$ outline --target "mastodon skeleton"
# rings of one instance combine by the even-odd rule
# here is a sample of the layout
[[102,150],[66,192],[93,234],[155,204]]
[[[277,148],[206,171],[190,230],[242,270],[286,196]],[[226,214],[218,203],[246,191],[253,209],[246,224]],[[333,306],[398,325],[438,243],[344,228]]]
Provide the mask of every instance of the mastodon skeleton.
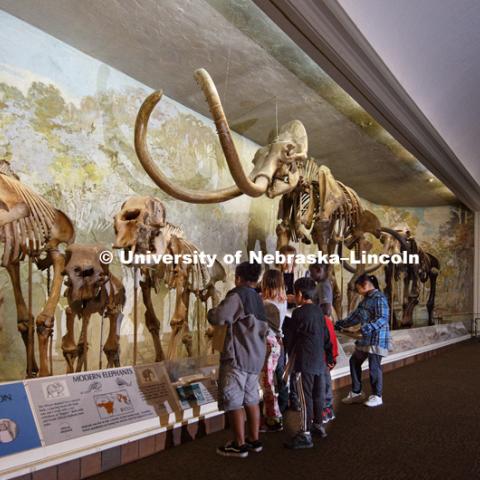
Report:
[[[434,325],[434,312],[437,278],[440,271],[440,262],[436,257],[420,247],[408,228],[398,228],[394,229],[384,228],[381,238],[385,250],[389,255],[406,253],[408,258],[412,255],[418,255],[418,263],[411,262],[407,263],[389,263],[384,267],[385,279],[385,293],[389,301],[392,314],[392,328],[407,328],[413,326],[413,312],[419,302],[420,292],[420,285],[429,282],[429,295],[426,305],[428,316],[428,325]],[[402,319],[398,321],[394,313],[394,302],[395,284],[401,284]]]
[[[382,229],[378,218],[371,212],[363,208],[359,198],[354,190],[335,179],[327,166],[320,166],[310,157],[300,169],[300,181],[295,189],[283,195],[279,204],[278,217],[281,221],[277,227],[277,248],[282,247],[291,241],[317,244],[319,250],[330,255],[338,252],[341,258],[343,245],[350,249],[354,249],[356,258],[360,257],[361,252],[367,252],[373,247],[364,234],[369,233],[379,238]],[[373,272],[379,265],[368,267],[361,263],[354,268],[347,262],[342,262],[346,269],[354,274],[348,285],[348,298],[349,312],[354,308],[356,301],[354,282],[359,275],[365,272]],[[342,313],[342,302],[341,293],[336,280],[334,269],[330,268],[334,294],[334,308],[339,317]]]
[[[1,265],[6,268],[12,282],[17,312],[17,324],[27,351],[27,376],[34,376],[38,371],[41,376],[51,374],[49,367],[48,342],[53,332],[55,310],[59,299],[62,282],[62,273],[64,266],[64,256],[59,250],[59,245],[72,243],[74,239],[74,229],[72,223],[64,213],[51,206],[47,201],[20,182],[18,178],[10,169],[7,163],[3,162],[0,169],[0,243],[3,243],[3,253],[1,259]],[[48,298],[36,320],[36,327],[39,343],[40,365],[38,369],[34,356],[32,328],[33,321],[22,292],[20,274],[20,264],[28,255],[43,270],[53,265],[53,279]]]
[[[140,286],[145,307],[145,323],[153,338],[156,357],[155,361],[162,361],[165,357],[160,339],[160,322],[156,314],[152,299],[152,290],[156,291],[162,282],[170,289],[175,290],[175,305],[173,314],[170,320],[171,332],[166,358],[171,359],[175,357],[181,339],[189,356],[193,355],[192,346],[193,342],[189,324],[189,312],[190,294],[205,304],[211,298],[214,307],[219,303],[219,294],[215,287],[216,282],[224,282],[226,276],[224,267],[216,260],[214,266],[210,268],[201,263],[188,264],[181,262],[169,264],[160,263],[156,265],[139,265],[141,276]],[[200,249],[186,238],[182,229],[167,222],[165,218],[165,208],[161,201],[152,197],[132,197],[124,203],[114,219],[116,238],[114,247],[129,250],[137,254],[151,253],[157,255],[169,254],[174,255],[193,255]],[[197,325],[199,335],[202,325]],[[200,335],[197,344],[200,345]]]

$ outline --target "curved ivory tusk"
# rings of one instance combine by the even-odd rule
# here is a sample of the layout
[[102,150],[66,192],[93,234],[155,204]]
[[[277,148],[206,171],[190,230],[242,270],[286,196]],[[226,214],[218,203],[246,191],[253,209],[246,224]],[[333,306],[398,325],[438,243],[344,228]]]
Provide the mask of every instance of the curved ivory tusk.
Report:
[[[342,266],[350,273],[355,274],[357,273],[357,269],[352,266],[349,262],[345,260],[346,261],[342,261]],[[378,264],[365,269],[364,273],[368,274],[372,273],[384,265]]]
[[135,125],[135,149],[140,162],[149,176],[160,188],[173,197],[186,202],[203,204],[223,202],[239,196],[243,193],[235,186],[230,187],[209,192],[201,191],[197,191],[178,186],[172,183],[155,164],[150,154],[147,143],[147,138],[148,121],[153,110],[163,95],[163,91],[156,91],[147,97],[143,103],[138,113]]
[[[345,260],[341,262],[343,268],[352,274],[356,274],[357,272],[357,268],[355,268],[346,260]],[[379,265],[374,265],[365,269],[365,271],[361,273],[371,274],[382,266],[382,264],[377,264]],[[340,248],[340,256],[342,256],[342,251]]]
[[387,227],[381,227],[379,231],[384,232],[394,237],[400,244],[402,249],[406,251],[408,251],[409,250],[404,238],[404,237],[395,230]]
[[218,92],[212,79],[206,70],[202,68],[195,71],[195,78],[203,91],[217,129],[218,136],[232,176],[236,184],[243,193],[252,197],[257,197],[262,195],[266,192],[269,182],[268,178],[260,176],[253,182],[245,173],[240,161],[232,138],[230,129],[224,113],[220,98]]

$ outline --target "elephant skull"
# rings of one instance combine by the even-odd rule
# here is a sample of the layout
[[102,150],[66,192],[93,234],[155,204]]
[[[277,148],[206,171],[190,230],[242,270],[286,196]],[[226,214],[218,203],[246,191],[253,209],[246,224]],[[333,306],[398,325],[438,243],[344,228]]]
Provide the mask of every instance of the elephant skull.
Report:
[[88,302],[97,299],[100,293],[101,289],[108,279],[109,271],[108,266],[100,262],[99,256],[103,249],[103,247],[96,245],[88,245],[72,244],[66,250],[66,259],[65,268],[63,273],[66,277],[65,283],[68,288],[67,293],[70,302],[84,306]]
[[166,224],[165,219],[166,212],[163,203],[157,198],[146,196],[136,196],[128,199],[122,206],[120,211],[114,217],[114,228],[116,236],[114,248],[132,249],[138,253],[145,253],[148,251],[160,254],[164,253],[168,242],[165,236],[164,228]]

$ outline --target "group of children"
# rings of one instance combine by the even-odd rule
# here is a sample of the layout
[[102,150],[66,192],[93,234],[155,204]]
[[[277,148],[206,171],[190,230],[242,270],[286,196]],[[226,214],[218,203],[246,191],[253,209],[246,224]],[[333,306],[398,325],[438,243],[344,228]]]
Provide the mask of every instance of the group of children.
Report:
[[[228,325],[223,351],[221,353],[219,376],[219,407],[226,412],[235,438],[216,450],[220,455],[244,458],[251,452],[260,452],[263,446],[259,439],[259,431],[274,432],[283,430],[282,418],[286,408],[301,411],[302,427],[284,446],[292,449],[313,447],[312,435],[326,436],[325,424],[335,418],[332,406],[333,398],[330,371],[335,366],[338,349],[334,328],[331,319],[332,292],[326,265],[312,265],[309,270],[309,277],[300,278],[293,283],[287,268],[282,270],[272,269],[266,271],[258,286],[262,266],[245,262],[237,266],[235,274],[235,287],[218,306],[208,312],[208,321],[214,325]],[[259,383],[263,392],[263,415],[260,414]],[[286,313],[289,306],[296,306],[290,316]],[[248,429],[245,434],[245,411]]]

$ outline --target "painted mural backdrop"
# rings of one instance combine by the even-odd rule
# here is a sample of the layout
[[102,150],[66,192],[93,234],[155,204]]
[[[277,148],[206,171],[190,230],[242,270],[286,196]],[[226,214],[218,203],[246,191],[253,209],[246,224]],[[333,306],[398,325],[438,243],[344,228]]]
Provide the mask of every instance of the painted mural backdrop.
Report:
[[[419,246],[439,259],[441,268],[438,278],[437,291],[434,315],[441,322],[464,321],[471,320],[473,307],[474,229],[474,219],[473,214],[462,206],[419,208],[396,208],[376,205],[369,202],[365,202],[366,207],[372,210],[378,217],[383,225],[393,228],[408,229],[416,239]],[[414,319],[416,325],[422,326],[427,324],[426,302],[429,291],[427,282],[426,286],[420,287],[421,295],[419,304],[415,310]]]
[[[206,252],[223,254],[246,249],[248,245],[272,251],[275,245],[275,228],[278,200],[239,198],[219,205],[192,205],[173,200],[153,185],[139,163],[133,149],[133,127],[138,107],[151,90],[138,82],[5,13],[0,11],[0,158],[9,162],[22,181],[66,213],[74,221],[78,242],[113,244],[112,218],[126,198],[132,195],[155,195],[167,206],[167,220],[185,229],[188,237]],[[151,149],[169,176],[192,188],[217,188],[232,183],[212,121],[165,97],[154,113],[150,126]],[[467,312],[472,304],[472,277],[473,227],[471,215],[459,208],[399,209],[371,206],[386,224],[408,223],[422,245],[441,259],[442,271],[439,281],[439,310],[447,315]],[[24,370],[24,348],[16,329],[16,317],[12,289],[3,269],[0,274],[0,381],[22,377]],[[132,296],[128,295],[121,330],[121,357],[124,364],[131,361],[132,321]],[[61,299],[56,316],[54,372],[61,373],[65,370],[59,342],[65,331],[65,299]],[[93,369],[98,365],[100,317],[92,319],[89,338],[91,357],[89,364]],[[139,336],[139,362],[147,362],[153,360],[153,350],[148,333],[140,321]],[[35,314],[46,297],[46,277],[35,270],[33,279]],[[156,297],[157,308],[163,312],[163,331],[168,333],[168,321],[173,299],[164,289]],[[235,140],[244,165],[250,162],[258,146],[236,134]],[[132,276],[128,269],[113,265],[113,272],[122,276],[128,293],[132,291]],[[228,268],[229,280],[223,290],[232,286],[233,272]],[[193,306],[193,315],[201,318],[202,313]]]

